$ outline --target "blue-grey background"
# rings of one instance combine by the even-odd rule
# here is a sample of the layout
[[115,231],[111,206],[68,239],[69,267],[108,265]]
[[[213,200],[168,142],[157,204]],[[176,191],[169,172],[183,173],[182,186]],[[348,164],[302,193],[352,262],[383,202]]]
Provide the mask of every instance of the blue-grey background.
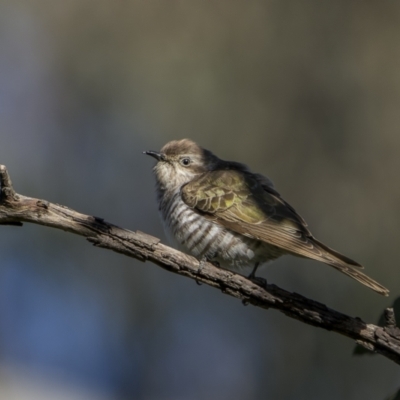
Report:
[[[320,263],[286,257],[265,268],[263,274],[269,281],[317,300],[343,312],[373,323],[400,292],[399,256],[400,214],[400,2],[290,0],[211,1],[35,0],[1,0],[0,5],[0,163],[7,166],[18,193],[59,203],[81,212],[102,217],[115,224],[165,238],[157,213],[152,172],[153,160],[142,155],[142,150],[157,150],[169,140],[189,137],[223,158],[248,163],[252,169],[270,176],[283,196],[304,216],[316,237],[365,265],[367,273],[390,288],[393,297],[386,299]],[[169,273],[148,262],[144,264],[112,252],[94,248],[82,238],[61,231],[27,224],[22,228],[4,226],[0,230],[0,398],[183,400],[223,399],[382,399],[400,386],[399,367],[381,356],[352,357],[354,343],[349,339],[299,323],[276,312],[247,307],[215,290]]]

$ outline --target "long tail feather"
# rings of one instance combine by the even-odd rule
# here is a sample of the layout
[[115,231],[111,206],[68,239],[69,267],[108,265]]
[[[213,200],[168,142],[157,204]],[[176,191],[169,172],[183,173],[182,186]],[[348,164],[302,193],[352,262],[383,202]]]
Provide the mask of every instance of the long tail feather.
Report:
[[389,290],[368,276],[358,270],[363,266],[345,256],[328,247],[315,239],[315,244],[319,247],[322,252],[322,256],[320,260],[336,269],[354,279],[378,293],[385,296],[389,296]]
[[331,264],[328,264],[333,267],[339,271],[347,275],[380,294],[385,296],[389,296],[389,290],[368,276],[357,270],[348,266],[348,267]]
[[364,267],[355,261],[349,258],[327,246],[321,242],[314,238],[313,242],[321,249],[324,250],[323,255],[324,258],[325,256],[328,260],[333,258],[336,262],[337,259],[340,263],[344,263],[353,267],[363,269]]

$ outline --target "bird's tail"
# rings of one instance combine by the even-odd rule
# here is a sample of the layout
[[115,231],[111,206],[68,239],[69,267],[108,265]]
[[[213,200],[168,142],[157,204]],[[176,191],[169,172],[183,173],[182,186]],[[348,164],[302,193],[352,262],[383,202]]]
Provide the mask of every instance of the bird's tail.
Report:
[[314,244],[320,248],[322,254],[320,260],[354,279],[378,293],[385,296],[389,296],[389,290],[368,276],[358,270],[363,267],[353,260],[339,253],[318,241],[314,238]]

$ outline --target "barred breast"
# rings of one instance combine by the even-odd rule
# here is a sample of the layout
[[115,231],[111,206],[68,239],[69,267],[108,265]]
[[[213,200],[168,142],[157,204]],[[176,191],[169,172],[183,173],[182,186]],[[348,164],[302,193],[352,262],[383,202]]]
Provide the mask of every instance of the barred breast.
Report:
[[181,198],[180,191],[175,191],[174,193],[166,194],[159,193],[159,207],[163,222],[168,236],[176,241],[178,245],[183,251],[188,252],[199,259],[206,258],[209,260],[217,261],[223,268],[240,270],[246,267],[252,267],[257,263],[262,263],[276,258],[282,255],[283,251],[276,247],[257,240],[252,239],[229,230],[220,225],[205,218],[186,205]]

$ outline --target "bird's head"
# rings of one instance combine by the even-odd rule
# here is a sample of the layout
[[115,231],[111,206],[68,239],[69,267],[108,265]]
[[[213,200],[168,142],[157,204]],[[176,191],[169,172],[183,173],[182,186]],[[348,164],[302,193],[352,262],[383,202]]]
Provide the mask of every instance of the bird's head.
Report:
[[181,186],[189,182],[198,176],[214,168],[218,163],[219,159],[209,151],[204,149],[189,139],[182,139],[169,142],[158,152],[154,151],[145,151],[144,153],[153,157],[157,160],[154,170],[156,176],[157,182],[162,189],[173,189]]

